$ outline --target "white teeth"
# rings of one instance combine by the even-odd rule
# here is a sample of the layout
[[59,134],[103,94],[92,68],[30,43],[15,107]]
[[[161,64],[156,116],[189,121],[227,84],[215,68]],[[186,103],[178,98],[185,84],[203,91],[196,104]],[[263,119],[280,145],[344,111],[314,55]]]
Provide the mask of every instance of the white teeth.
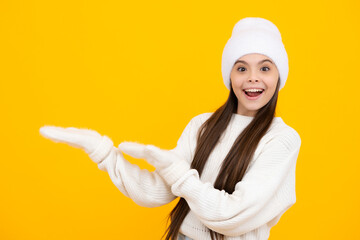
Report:
[[261,92],[264,90],[258,89],[247,89],[244,91],[249,92]]

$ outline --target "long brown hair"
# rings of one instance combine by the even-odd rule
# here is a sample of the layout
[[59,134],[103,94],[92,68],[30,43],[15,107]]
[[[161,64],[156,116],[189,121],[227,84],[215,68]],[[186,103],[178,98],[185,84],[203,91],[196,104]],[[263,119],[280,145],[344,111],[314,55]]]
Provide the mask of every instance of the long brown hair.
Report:
[[[269,128],[275,115],[275,111],[277,103],[280,81],[279,77],[275,92],[273,96],[266,105],[259,109],[253,119],[241,133],[237,138],[222,164],[219,173],[215,182],[214,187],[219,190],[224,190],[229,194],[233,193],[235,186],[243,177],[255,151],[260,140],[265,134]],[[237,112],[237,98],[233,91],[232,84],[227,101],[210,116],[200,127],[197,133],[197,143],[193,160],[191,164],[191,168],[196,169],[200,176],[211,152],[217,143],[222,134],[231,120],[232,114]],[[177,204],[167,217],[171,222],[163,236],[166,234],[166,240],[176,240],[178,235],[181,224],[190,210],[189,206],[184,198],[180,198]],[[210,233],[211,239],[224,240],[224,235],[209,229]]]

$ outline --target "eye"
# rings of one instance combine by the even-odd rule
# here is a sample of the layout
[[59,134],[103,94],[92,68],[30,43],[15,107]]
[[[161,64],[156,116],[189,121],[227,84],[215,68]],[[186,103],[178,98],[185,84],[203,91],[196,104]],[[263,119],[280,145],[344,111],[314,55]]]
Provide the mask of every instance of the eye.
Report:
[[[240,69],[246,69],[243,67],[238,67],[237,69],[239,70]],[[240,72],[242,72],[241,70]]]
[[271,69],[268,67],[263,67],[262,69],[267,68],[268,69],[270,69],[266,71],[269,71]]

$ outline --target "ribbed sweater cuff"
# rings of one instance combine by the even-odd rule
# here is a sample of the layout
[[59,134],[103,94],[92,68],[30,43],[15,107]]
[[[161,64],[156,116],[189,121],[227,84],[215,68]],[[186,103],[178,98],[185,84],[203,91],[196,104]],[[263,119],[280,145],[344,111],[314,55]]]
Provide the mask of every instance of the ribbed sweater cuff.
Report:
[[180,160],[173,162],[169,167],[159,170],[159,173],[169,185],[170,186],[171,186],[188,171],[190,170],[190,164],[184,160],[180,159]]
[[89,154],[89,156],[95,163],[99,164],[110,152],[113,146],[113,144],[112,140],[108,137],[104,135],[103,137],[102,135],[102,139],[101,141],[97,147],[93,152]]

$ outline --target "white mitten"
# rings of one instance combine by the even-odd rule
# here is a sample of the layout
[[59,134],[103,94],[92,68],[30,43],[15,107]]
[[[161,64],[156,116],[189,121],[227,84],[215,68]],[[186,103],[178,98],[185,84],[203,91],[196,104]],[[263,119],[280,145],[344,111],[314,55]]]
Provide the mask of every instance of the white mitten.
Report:
[[107,155],[111,150],[113,146],[113,142],[109,137],[100,135],[99,133],[93,130],[85,129],[80,129],[72,127],[65,128],[61,127],[51,126],[44,126],[40,128],[40,134],[45,137],[54,141],[54,142],[58,142],[65,143],[73,147],[79,148],[84,150],[95,163],[100,163]]
[[141,159],[145,159],[149,164],[153,165],[170,187],[172,185],[190,169],[190,164],[180,156],[174,152],[170,150],[163,150],[153,145],[146,145],[138,143],[132,142],[123,142],[119,144],[118,148],[125,153],[135,158]]

